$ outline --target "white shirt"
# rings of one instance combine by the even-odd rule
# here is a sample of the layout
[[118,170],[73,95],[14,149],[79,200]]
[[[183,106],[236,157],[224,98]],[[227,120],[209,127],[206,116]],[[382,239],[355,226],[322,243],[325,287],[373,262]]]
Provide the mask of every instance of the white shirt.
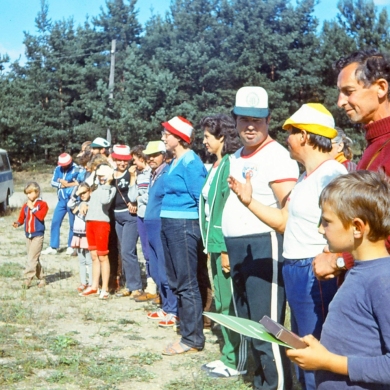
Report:
[[340,175],[348,173],[345,167],[335,160],[327,160],[314,170],[309,176],[302,174],[290,195],[288,209],[289,214],[284,235],[283,252],[283,257],[289,259],[301,259],[313,257],[323,252],[323,248],[328,243],[318,231],[321,215],[321,210],[319,206],[319,197],[324,187],[333,179]]
[[[267,206],[274,207],[280,207],[279,203],[272,190],[270,184],[274,182],[280,182],[293,180],[296,181],[299,175],[298,165],[295,161],[291,159],[288,151],[276,141],[272,141],[262,147],[256,152],[248,156],[241,156],[242,147],[231,157],[230,172],[231,177],[232,176],[244,184],[247,171],[251,174],[251,182],[253,189],[252,197]],[[236,195],[231,190],[223,211],[222,222],[223,233],[225,237],[237,237],[255,234],[271,232],[273,229],[266,225],[241,203]]]

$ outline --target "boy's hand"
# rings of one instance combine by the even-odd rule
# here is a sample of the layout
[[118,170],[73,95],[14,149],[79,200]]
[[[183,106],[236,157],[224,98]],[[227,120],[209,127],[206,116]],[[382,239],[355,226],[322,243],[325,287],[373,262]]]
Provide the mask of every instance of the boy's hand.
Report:
[[313,370],[324,369],[323,364],[323,360],[329,352],[326,348],[322,346],[318,340],[312,335],[310,335],[300,338],[309,346],[302,349],[287,349],[286,353],[290,360],[297,364],[301,368],[307,370]]
[[301,368],[305,370],[324,370],[343,375],[348,375],[348,361],[346,356],[337,355],[328,351],[313,335],[309,335],[301,338],[309,347],[294,350],[290,349],[286,350],[286,353],[289,358]]
[[27,206],[31,209],[35,208],[34,207],[34,202],[30,201],[32,200],[27,200]]
[[13,222],[12,226],[14,227],[12,228],[18,228],[19,226],[18,222]]

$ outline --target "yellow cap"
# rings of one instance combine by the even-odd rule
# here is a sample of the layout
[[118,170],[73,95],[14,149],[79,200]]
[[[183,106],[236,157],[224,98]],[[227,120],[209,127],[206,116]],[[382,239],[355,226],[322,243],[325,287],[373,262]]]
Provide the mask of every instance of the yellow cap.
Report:
[[304,105],[288,119],[285,122],[282,128],[285,130],[289,130],[293,127],[315,134],[323,136],[327,138],[332,139],[337,136],[337,130],[335,130],[335,123],[332,115],[322,104],[316,103],[309,103]]

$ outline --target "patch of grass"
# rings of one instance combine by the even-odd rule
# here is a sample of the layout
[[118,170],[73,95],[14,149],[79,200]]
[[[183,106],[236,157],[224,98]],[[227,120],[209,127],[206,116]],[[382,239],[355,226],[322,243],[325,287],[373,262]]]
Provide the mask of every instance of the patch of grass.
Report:
[[145,340],[145,338],[136,333],[132,333],[124,337],[128,338],[127,339],[136,341],[139,340]]
[[136,321],[123,318],[122,318],[118,320],[118,324],[121,325],[134,325],[134,324],[138,325],[140,324],[136,322]]
[[187,375],[180,378],[172,381],[167,384],[162,388],[165,390],[174,390],[178,389],[183,390],[224,390],[227,388],[230,390],[248,390],[252,388],[252,385],[249,383],[245,383],[242,378],[223,379],[219,380],[218,379],[205,377],[204,374],[193,373],[192,375]]
[[73,337],[60,335],[53,339],[53,340],[51,344],[50,343],[50,348],[55,354],[59,354],[66,350],[70,348],[78,345],[78,342],[72,338]]
[[33,319],[33,312],[31,307],[24,307],[19,303],[15,303],[9,304],[3,305],[5,304],[0,305],[0,321],[8,323],[17,324],[30,324]]
[[141,365],[150,365],[157,361],[162,360],[162,358],[161,354],[154,353],[150,352],[141,352],[131,356],[132,359],[137,363]]
[[5,264],[0,265],[0,277],[11,278],[17,278],[21,276],[21,270],[23,270],[23,266],[17,263],[9,262],[3,263]]

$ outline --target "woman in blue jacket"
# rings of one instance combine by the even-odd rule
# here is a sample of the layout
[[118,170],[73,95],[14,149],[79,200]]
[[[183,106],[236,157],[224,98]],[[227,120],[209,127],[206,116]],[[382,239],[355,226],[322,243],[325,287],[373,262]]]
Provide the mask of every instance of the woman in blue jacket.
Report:
[[164,187],[165,195],[162,202],[161,213],[161,236],[164,252],[168,282],[170,287],[178,299],[178,315],[180,319],[180,326],[181,340],[171,343],[164,349],[163,354],[170,355],[199,351],[204,348],[205,338],[203,332],[203,320],[202,316],[203,306],[198,280],[198,266],[207,268],[201,239],[198,209],[200,192],[207,173],[201,159],[189,148],[194,138],[194,130],[192,124],[183,117],[175,117],[163,124],[162,140],[167,149],[173,153],[174,157],[164,178]]

